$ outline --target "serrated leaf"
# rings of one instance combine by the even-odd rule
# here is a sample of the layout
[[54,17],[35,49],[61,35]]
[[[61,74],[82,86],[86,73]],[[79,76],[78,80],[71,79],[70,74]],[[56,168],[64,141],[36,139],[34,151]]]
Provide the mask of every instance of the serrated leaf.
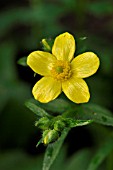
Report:
[[39,117],[47,117],[45,116],[49,117],[53,117],[52,116],[48,114],[50,113],[48,113],[43,109],[33,103],[29,102],[26,102],[25,104],[27,107],[28,108]]
[[45,156],[44,159],[43,166],[42,170],[49,170],[51,166],[56,158],[60,150],[65,138],[66,138],[67,135],[70,129],[71,128],[66,128],[62,131],[61,135],[57,141],[51,144],[49,144],[46,150]]
[[99,166],[110,153],[113,149],[113,136],[112,136],[108,139],[107,140],[103,145],[100,149],[99,147],[99,149],[94,156],[91,161],[89,165],[87,170],[97,170],[97,169]]
[[27,57],[23,57],[19,59],[17,63],[23,66],[27,66]]

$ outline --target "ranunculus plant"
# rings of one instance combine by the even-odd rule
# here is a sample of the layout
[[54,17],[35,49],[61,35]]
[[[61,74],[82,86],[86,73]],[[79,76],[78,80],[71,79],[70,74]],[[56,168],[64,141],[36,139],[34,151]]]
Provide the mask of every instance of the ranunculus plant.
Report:
[[[36,50],[28,55],[28,57],[20,59],[19,62],[20,64],[29,66],[35,73],[40,75],[43,77],[38,81],[37,81],[32,90],[33,98],[35,99],[31,99],[26,102],[26,106],[33,112],[36,114],[37,118],[35,124],[42,132],[42,136],[40,140],[37,144],[37,146],[42,143],[48,147],[45,154],[43,166],[43,170],[49,170],[51,166],[59,152],[65,139],[71,128],[78,126],[83,126],[95,122],[100,124],[109,126],[113,126],[113,117],[111,112],[106,109],[99,106],[90,102],[89,103],[90,95],[88,86],[84,79],[96,73],[99,67],[100,62],[98,55],[93,52],[89,51],[83,53],[76,56],[75,49],[76,51],[76,42],[73,36],[70,33],[66,32],[56,37],[54,41],[43,39],[42,41],[43,47],[43,51]],[[102,156],[98,157],[96,165],[95,163],[96,155],[94,157],[89,165],[88,170],[96,170],[96,169],[107,155],[111,151],[106,149],[104,153],[102,148],[99,153],[103,152]],[[113,143],[110,139],[104,147],[105,150],[109,144],[110,149],[113,149]]]

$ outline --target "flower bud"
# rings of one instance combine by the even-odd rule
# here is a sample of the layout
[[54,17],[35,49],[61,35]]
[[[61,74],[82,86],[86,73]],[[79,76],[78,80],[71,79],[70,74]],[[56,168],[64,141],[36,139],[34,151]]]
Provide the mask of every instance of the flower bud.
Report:
[[43,142],[44,144],[48,144],[55,141],[59,136],[57,131],[53,129],[54,130],[45,130],[43,134]]
[[49,128],[50,120],[46,117],[42,117],[44,118],[40,118],[39,121],[36,121],[35,126],[38,126],[40,129],[45,130]]
[[46,39],[42,39],[42,43],[45,51],[51,51],[51,48]]
[[64,129],[65,125],[65,123],[61,120],[57,120],[59,121],[56,121],[54,125],[54,129],[57,131],[62,131]]

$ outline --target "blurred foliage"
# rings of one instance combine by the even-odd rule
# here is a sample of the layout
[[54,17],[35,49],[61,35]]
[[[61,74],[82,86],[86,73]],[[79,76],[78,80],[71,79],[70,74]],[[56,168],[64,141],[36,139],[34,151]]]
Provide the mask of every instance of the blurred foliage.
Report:
[[[113,69],[112,62],[113,64],[113,54],[112,50],[113,38],[113,0],[104,1],[106,0],[32,0],[10,1],[5,1],[1,0],[0,23],[0,169],[5,170],[15,169],[18,170],[26,169],[30,170],[41,169],[42,161],[42,154],[40,157],[40,148],[36,150],[37,156],[33,157],[33,153],[38,139],[40,139],[40,134],[34,126],[35,116],[25,108],[24,103],[27,99],[31,97],[31,88],[38,78],[33,76],[32,72],[29,68],[20,66],[17,64],[17,60],[28,55],[33,50],[41,49],[41,45],[40,43],[42,38],[52,38],[65,31],[72,33],[76,37],[77,47],[76,55],[85,51],[94,51],[99,57],[101,61],[101,65],[97,74],[87,80],[86,80],[90,88],[91,96],[91,102],[96,103],[108,108],[112,111],[113,109],[112,101],[113,101],[112,89]],[[53,168],[53,170],[58,169],[81,170],[87,166],[95,149],[98,150],[98,146],[101,146],[104,141],[109,135],[111,129],[94,124],[86,127],[82,127],[82,131],[79,129],[74,131],[74,135],[67,136],[67,144],[71,149],[69,152],[68,147],[62,151],[61,155],[59,155]],[[100,165],[100,170],[112,170],[113,166],[112,162],[113,154],[111,153],[101,167]],[[85,149],[83,148],[88,146],[92,146],[92,148]],[[85,137],[80,141],[81,134]],[[82,42],[81,37],[87,37]],[[70,158],[66,151],[66,150],[71,154]],[[27,155],[30,149],[32,154]],[[51,103],[49,107],[53,107]],[[92,143],[90,143],[90,139],[92,139]],[[43,148],[41,148],[41,152],[43,152]],[[87,145],[84,145],[86,141]],[[72,140],[69,139],[70,136]]]

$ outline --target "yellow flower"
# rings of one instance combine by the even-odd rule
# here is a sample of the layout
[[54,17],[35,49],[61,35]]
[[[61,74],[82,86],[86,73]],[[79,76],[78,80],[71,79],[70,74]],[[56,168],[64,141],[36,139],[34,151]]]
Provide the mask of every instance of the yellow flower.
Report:
[[52,48],[52,54],[47,52],[39,51],[35,51],[30,54],[27,59],[27,63],[31,68],[33,71],[43,76],[34,86],[32,92],[34,96],[35,99],[43,103],[46,103],[51,101],[58,97],[59,94],[63,91],[68,98],[72,101],[76,103],[84,103],[89,101],[90,95],[88,87],[86,83],[86,82],[82,79],[90,76],[96,72],[99,66],[99,59],[95,53],[91,52],[86,52],[82,54],[81,54],[74,58],[74,53],[76,48],[75,41],[73,36],[67,32],[56,37]]

